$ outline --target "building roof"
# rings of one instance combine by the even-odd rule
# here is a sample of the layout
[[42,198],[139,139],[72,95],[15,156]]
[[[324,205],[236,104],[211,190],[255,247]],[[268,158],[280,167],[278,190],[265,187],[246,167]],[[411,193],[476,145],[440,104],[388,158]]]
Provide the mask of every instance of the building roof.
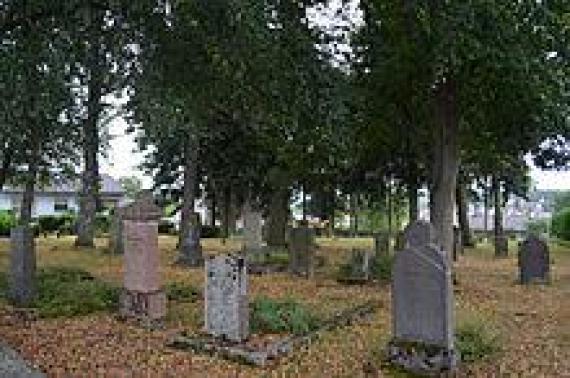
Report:
[[[36,193],[59,193],[64,194],[79,193],[81,189],[81,179],[71,179],[66,181],[58,181],[44,186],[40,186],[36,189]],[[101,174],[101,178],[100,185],[101,183],[100,193],[107,195],[123,195],[124,191],[119,181],[106,174]],[[23,191],[22,187],[5,186],[3,192],[14,193],[20,193]]]

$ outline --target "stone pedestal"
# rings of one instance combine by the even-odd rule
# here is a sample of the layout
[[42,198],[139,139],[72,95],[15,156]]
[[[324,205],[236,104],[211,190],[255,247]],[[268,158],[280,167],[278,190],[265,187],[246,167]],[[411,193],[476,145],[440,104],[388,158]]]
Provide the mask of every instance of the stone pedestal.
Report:
[[305,226],[295,228],[291,228],[289,235],[289,269],[292,274],[302,275],[308,278],[313,276],[314,272],[314,257],[316,244],[315,241],[315,234],[314,230]]
[[249,335],[249,308],[247,292],[247,270],[245,258],[238,255],[225,254],[211,257],[205,261],[205,329],[210,335],[236,342],[246,341]]
[[35,247],[33,230],[27,226],[17,226],[11,230],[10,270],[9,277],[9,297],[17,306],[26,306],[30,304],[34,298],[36,292],[35,281],[36,264],[35,257]]
[[158,246],[158,223],[161,213],[160,209],[154,204],[150,194],[145,193],[134,203],[124,209],[123,214],[124,271],[124,291],[121,298],[121,315],[147,321],[160,321],[166,314],[166,295],[161,291],[160,266],[160,258]]

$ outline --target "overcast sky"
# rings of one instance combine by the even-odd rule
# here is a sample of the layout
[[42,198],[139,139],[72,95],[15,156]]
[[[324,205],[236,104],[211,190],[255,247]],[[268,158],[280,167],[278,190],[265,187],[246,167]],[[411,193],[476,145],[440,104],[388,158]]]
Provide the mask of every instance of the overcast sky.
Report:
[[[101,162],[101,171],[117,178],[125,176],[135,176],[141,178],[145,188],[149,188],[152,184],[152,178],[144,175],[137,167],[143,160],[143,154],[136,151],[137,147],[134,141],[134,135],[125,135],[126,124],[122,119],[118,119],[110,125],[110,134],[114,136],[111,144],[111,148],[108,154],[109,158],[104,158]],[[552,172],[533,169],[532,174],[533,179],[536,183],[538,189],[570,190],[570,172]]]

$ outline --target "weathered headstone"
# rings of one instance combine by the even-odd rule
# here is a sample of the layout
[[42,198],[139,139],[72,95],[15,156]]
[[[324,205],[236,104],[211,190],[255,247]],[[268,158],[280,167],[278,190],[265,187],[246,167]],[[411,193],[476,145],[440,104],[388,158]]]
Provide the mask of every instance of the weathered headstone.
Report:
[[108,249],[110,253],[124,255],[123,231],[123,208],[119,206],[115,207],[111,222]]
[[289,271],[293,274],[306,276],[308,278],[312,277],[314,272],[314,259],[316,243],[315,242],[315,233],[313,229],[306,226],[301,226],[296,228],[292,228],[289,233]]
[[201,244],[200,245],[201,231],[201,225],[199,213],[193,213],[191,216],[190,222],[192,226],[182,239],[182,245],[179,246],[180,254],[177,263],[186,266],[197,267],[203,265],[204,261]]
[[18,306],[25,306],[30,304],[34,297],[36,292],[35,283],[35,273],[36,269],[35,258],[35,247],[33,230],[28,226],[16,226],[11,231],[11,243],[9,285],[10,289],[9,295],[11,300]]
[[263,247],[262,228],[262,216],[260,211],[252,207],[250,203],[246,202],[244,206],[243,212],[244,228],[244,248],[247,253],[251,252],[255,253],[260,251]]
[[518,256],[518,261],[520,272],[520,282],[523,284],[528,284],[536,281],[549,282],[550,264],[548,244],[537,236],[532,235],[520,244]]
[[209,257],[206,261],[205,268],[206,275],[205,294],[205,331],[214,336],[237,342],[245,341],[249,335],[249,312],[247,290],[247,271],[246,262],[243,256],[228,254]]
[[390,251],[390,237],[389,233],[383,231],[374,234],[374,239],[375,253],[377,256],[384,255],[388,255]]
[[393,270],[392,295],[393,339],[388,348],[389,361],[413,372],[422,373],[434,373],[454,369],[457,363],[457,357],[454,345],[454,321],[453,308],[454,304],[450,266],[446,253],[435,244],[436,236],[433,228],[429,223],[417,222],[406,228],[406,248],[395,256]]
[[135,202],[123,210],[124,273],[124,290],[121,297],[121,315],[151,322],[163,319],[166,314],[166,296],[161,287],[160,270],[159,272],[160,258],[158,246],[158,221],[161,216],[161,209],[155,205],[151,193],[144,192]]
[[504,235],[502,235],[495,238],[495,256],[500,257],[508,257],[508,238]]

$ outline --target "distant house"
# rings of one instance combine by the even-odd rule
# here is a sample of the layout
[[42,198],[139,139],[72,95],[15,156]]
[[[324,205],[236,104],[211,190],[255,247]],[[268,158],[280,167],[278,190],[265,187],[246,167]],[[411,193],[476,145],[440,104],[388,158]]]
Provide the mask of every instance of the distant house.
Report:
[[[35,193],[32,209],[32,216],[34,217],[63,214],[69,212],[79,212],[79,195],[81,186],[79,179],[74,181],[62,182],[44,187],[38,188]],[[103,206],[111,208],[118,204],[122,204],[125,200],[124,192],[120,183],[110,176],[102,174],[101,181],[100,196]],[[0,210],[11,210],[18,214],[21,207],[23,189],[18,187],[11,187],[7,186],[0,193]]]

